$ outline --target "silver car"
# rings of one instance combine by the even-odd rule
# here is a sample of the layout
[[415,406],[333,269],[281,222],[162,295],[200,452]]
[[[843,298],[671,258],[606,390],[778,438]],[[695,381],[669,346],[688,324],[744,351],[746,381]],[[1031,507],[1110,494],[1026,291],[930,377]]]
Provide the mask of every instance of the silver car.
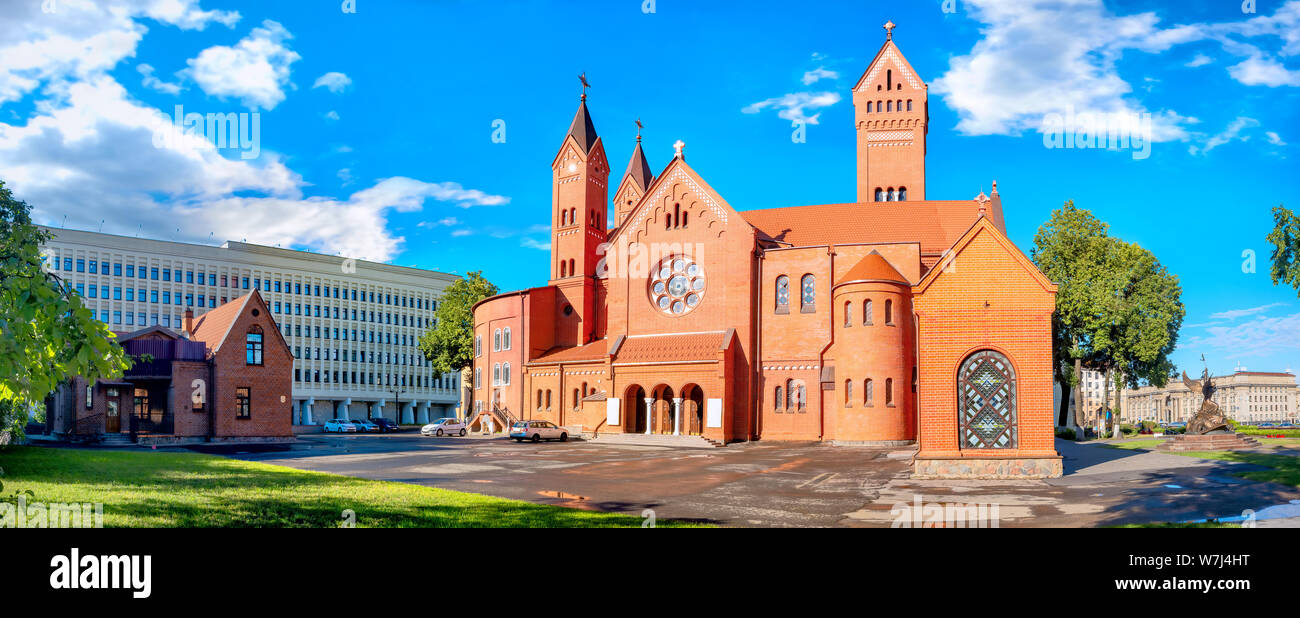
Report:
[[510,437],[520,442],[526,439],[536,442],[543,440],[558,440],[563,442],[568,440],[568,433],[566,429],[549,421],[538,420],[520,421],[513,424],[510,431]]

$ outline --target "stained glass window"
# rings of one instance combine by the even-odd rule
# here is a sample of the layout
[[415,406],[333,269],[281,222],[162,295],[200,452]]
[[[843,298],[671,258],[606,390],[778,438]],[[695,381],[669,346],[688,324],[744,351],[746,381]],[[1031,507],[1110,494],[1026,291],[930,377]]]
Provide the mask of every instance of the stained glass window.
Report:
[[814,310],[815,304],[816,291],[815,276],[810,274],[802,276],[801,283],[801,310],[806,312]]
[[670,315],[679,316],[688,313],[698,305],[705,291],[706,281],[702,267],[689,257],[677,256],[665,259],[651,275],[649,295],[651,303],[661,311]]
[[776,303],[778,310],[784,308],[788,308],[789,300],[789,278],[785,275],[780,275],[776,281]]
[[992,350],[983,350],[972,355],[963,363],[959,375],[959,413],[961,448],[974,449],[997,448],[1015,448],[1017,441],[1016,386],[1014,369],[1006,357]]

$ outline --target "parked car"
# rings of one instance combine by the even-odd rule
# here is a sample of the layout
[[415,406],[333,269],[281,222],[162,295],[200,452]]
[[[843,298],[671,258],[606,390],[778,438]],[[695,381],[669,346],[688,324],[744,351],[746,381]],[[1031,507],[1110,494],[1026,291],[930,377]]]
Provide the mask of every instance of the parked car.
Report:
[[1295,426],[1293,423],[1289,422],[1283,422],[1278,425],[1278,428],[1294,428]]
[[351,422],[357,426],[359,432],[378,432],[381,430],[379,426],[369,420],[361,419],[352,419]]
[[1259,428],[1273,428],[1277,426],[1275,423],[1271,422],[1264,422],[1259,424],[1258,425]]
[[338,419],[331,419],[324,422],[323,431],[326,433],[355,433],[359,430],[357,426],[346,420]]
[[519,442],[528,439],[534,442],[542,440],[552,440],[567,441],[568,434],[566,429],[548,421],[540,420],[518,421],[511,426],[510,437]]
[[431,435],[437,436],[452,435],[465,436],[467,433],[467,423],[463,420],[452,417],[444,417],[422,427],[421,434],[426,436]]
[[395,432],[400,430],[400,426],[391,420],[383,417],[375,417],[370,419],[370,422],[377,426],[381,432]]

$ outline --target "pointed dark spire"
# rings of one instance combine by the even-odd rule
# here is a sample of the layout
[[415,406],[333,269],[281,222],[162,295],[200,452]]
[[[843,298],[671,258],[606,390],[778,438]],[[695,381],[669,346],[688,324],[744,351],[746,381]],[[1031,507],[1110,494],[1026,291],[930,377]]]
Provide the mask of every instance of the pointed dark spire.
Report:
[[584,154],[589,154],[597,139],[597,134],[589,112],[584,100],[581,102],[572,124],[567,135],[572,135],[582,149]]
[[640,138],[638,135],[638,140],[624,176],[633,178],[639,185],[642,191],[648,189],[653,179],[653,174],[646,158],[640,142]]

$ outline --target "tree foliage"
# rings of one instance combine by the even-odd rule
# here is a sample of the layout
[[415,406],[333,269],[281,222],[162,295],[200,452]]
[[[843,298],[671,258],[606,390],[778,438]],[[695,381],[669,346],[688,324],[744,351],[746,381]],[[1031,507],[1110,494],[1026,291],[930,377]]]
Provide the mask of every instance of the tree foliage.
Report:
[[1185,313],[1178,277],[1169,273],[1149,250],[1108,235],[1108,225],[1069,201],[1039,229],[1031,256],[1042,272],[1058,284],[1057,307],[1053,317],[1056,342],[1055,363],[1061,383],[1077,386],[1080,375],[1066,366],[1110,372],[1130,387],[1137,387],[1141,381],[1163,387],[1174,368],[1168,357],[1173,352]]
[[29,205],[16,199],[0,180],[0,431],[9,430],[21,436],[28,409],[44,400],[59,384],[77,375],[92,381],[119,377],[129,364],[113,333],[84,307],[79,296],[60,277],[42,268],[41,245],[51,236],[32,224]]
[[1273,245],[1271,275],[1273,284],[1285,283],[1294,287],[1300,292],[1300,218],[1280,204],[1273,209],[1275,228],[1267,237],[1267,241]]
[[498,288],[482,276],[482,271],[475,271],[468,274],[465,278],[458,280],[446,289],[435,312],[436,324],[419,338],[419,348],[427,360],[431,361],[439,372],[458,371],[472,363],[473,355],[474,322],[472,309],[475,304],[498,293]]

